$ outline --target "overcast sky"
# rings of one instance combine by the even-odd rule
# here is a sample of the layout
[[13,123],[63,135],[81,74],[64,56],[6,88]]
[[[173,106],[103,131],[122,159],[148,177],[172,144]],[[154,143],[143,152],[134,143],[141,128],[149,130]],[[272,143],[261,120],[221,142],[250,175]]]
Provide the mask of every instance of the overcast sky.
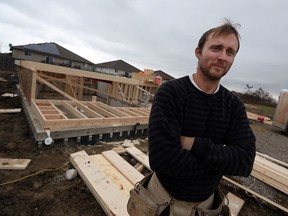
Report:
[[242,24],[239,30],[241,37],[241,46],[233,65],[226,77],[222,80],[222,84],[229,89],[244,92],[247,83],[255,90],[261,87],[277,98],[283,89],[288,89],[288,63],[287,59],[288,49],[288,0],[203,0],[199,1],[187,0],[80,0],[0,0],[0,49],[2,53],[9,52],[9,43],[14,46],[35,43],[54,42],[95,63],[110,61],[121,59],[142,70],[145,69],[162,70],[176,78],[195,73],[197,62],[194,51],[200,37],[207,30],[223,23],[224,18],[229,18],[232,22]]

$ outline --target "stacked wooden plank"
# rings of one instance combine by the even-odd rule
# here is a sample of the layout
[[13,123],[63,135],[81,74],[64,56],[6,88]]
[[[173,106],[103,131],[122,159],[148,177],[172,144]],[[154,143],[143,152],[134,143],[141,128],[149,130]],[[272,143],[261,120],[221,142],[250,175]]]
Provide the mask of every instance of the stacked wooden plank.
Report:
[[251,175],[264,182],[281,191],[287,194],[288,194],[288,164],[286,164],[280,161],[274,159],[266,155],[261,154],[257,153],[254,164],[252,173]]
[[117,215],[122,216],[129,215],[126,208],[129,197],[129,191],[133,188],[135,183],[141,180],[144,176],[139,172],[119,155],[112,150],[110,151],[106,151],[101,154],[95,155],[90,156],[84,151],[77,152],[70,155],[70,160],[100,205],[107,215],[111,216]]
[[[113,150],[105,151],[100,154],[90,156],[84,151],[77,152],[70,155],[70,160],[92,193],[107,215],[127,216],[129,215],[126,208],[129,197],[129,192],[133,187],[133,185],[141,180],[144,176],[118,154]],[[150,169],[148,156],[134,146],[126,148],[126,152],[136,159],[139,163],[143,164],[146,168]],[[229,197],[229,205],[232,211],[232,215],[236,216],[239,212],[245,201],[230,193],[226,196]]]

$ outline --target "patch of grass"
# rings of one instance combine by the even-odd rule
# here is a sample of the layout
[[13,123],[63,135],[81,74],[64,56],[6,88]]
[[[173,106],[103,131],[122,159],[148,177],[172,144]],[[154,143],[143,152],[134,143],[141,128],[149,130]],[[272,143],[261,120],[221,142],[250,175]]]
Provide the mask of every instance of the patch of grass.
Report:
[[271,119],[273,119],[274,114],[276,109],[275,107],[265,106],[266,105],[250,104],[245,104],[246,109],[249,113],[250,112],[260,115],[268,117]]

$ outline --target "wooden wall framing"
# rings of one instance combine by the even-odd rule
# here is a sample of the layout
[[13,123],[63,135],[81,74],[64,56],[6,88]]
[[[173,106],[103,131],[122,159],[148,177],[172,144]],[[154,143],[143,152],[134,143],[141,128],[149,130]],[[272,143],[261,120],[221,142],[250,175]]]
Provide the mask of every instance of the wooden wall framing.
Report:
[[[20,67],[19,73],[20,75],[20,86],[30,104],[32,99],[43,99],[42,91],[47,91],[54,92],[63,97],[59,99],[68,99],[73,101],[84,100],[91,100],[91,97],[98,94],[105,98],[107,101],[111,98],[116,99],[129,105],[138,106],[143,106],[143,101],[147,95],[152,98],[159,86],[157,84],[140,80],[132,79],[124,77],[118,77],[110,75],[76,69],[41,63],[24,60],[16,60],[14,63]],[[108,86],[104,91],[98,88],[99,82]],[[44,98],[47,99],[56,99],[54,98]]]

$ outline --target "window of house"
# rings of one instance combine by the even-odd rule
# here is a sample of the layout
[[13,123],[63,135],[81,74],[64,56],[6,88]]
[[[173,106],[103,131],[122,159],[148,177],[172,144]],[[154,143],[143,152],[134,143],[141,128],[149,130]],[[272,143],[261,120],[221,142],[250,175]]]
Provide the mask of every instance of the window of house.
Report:
[[27,50],[25,50],[25,56],[32,56],[32,52]]
[[50,56],[46,56],[45,61],[45,63],[52,64],[53,64],[54,60],[54,58]]
[[72,67],[72,61],[70,60],[65,59],[64,62],[64,64],[70,67]]
[[82,67],[85,68],[89,67],[88,66],[88,64],[86,63],[82,63]]

